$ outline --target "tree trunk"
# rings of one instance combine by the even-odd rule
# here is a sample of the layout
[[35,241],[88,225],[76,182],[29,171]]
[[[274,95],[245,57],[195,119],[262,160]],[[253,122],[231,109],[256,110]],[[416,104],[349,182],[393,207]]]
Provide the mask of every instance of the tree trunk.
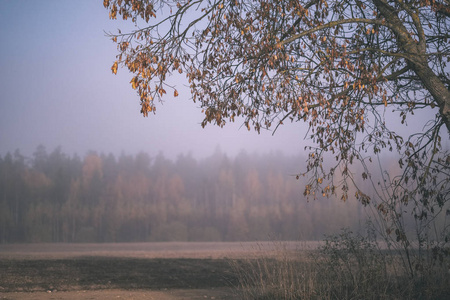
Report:
[[[447,129],[450,135],[450,91],[429,66],[426,53],[425,41],[417,42],[412,38],[407,29],[396,13],[394,8],[388,4],[385,0],[372,0],[375,5],[384,17],[387,25],[394,33],[396,37],[398,46],[404,53],[412,70],[415,72],[424,86],[429,92],[440,109],[440,114]],[[421,27],[416,30],[420,32]],[[414,17],[418,20],[418,16]]]
[[450,133],[450,91],[432,70],[427,66],[429,65],[423,66],[416,63],[411,63],[412,67],[414,71],[419,77],[423,84],[433,97],[436,103],[439,107],[441,116],[447,128],[449,135]]

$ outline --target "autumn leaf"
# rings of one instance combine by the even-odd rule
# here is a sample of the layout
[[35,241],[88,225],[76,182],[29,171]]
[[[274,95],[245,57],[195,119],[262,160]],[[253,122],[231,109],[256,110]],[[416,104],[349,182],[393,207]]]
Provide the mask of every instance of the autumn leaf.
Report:
[[111,68],[113,74],[117,74],[118,64],[117,60],[116,62],[114,62],[113,66]]
[[135,89],[137,88],[138,84],[138,80],[137,75],[135,78],[134,76],[130,82],[132,84],[132,88]]

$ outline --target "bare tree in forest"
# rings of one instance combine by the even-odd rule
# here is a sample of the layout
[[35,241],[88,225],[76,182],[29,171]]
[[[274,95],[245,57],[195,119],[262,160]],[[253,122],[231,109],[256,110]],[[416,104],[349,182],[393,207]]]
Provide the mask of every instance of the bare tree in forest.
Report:
[[[111,70],[115,74],[121,65],[134,74],[130,83],[140,97],[142,115],[155,112],[156,104],[169,92],[176,97],[179,93],[176,86],[170,85],[169,76],[180,73],[185,75],[194,101],[201,105],[205,115],[202,125],[212,123],[221,126],[240,117],[247,128],[275,130],[286,121],[305,123],[309,130],[307,136],[316,146],[310,147],[307,168],[304,174],[309,178],[304,193],[310,197],[335,195],[344,200],[354,196],[364,205],[372,204],[383,217],[385,233],[406,250],[411,242],[405,231],[402,214],[409,207],[417,226],[418,244],[428,241],[439,251],[447,247],[450,237],[447,228],[430,238],[433,222],[448,209],[450,194],[450,155],[448,149],[450,126],[450,2],[446,0],[406,0],[282,1],[198,0],[184,1],[104,0],[104,5],[109,11],[111,19],[129,19],[137,26],[130,32],[109,35],[117,44],[119,52]],[[387,151],[397,153],[399,173],[395,175],[383,171],[383,180],[375,183],[371,165],[378,166],[377,157]],[[417,120],[417,116],[430,116],[422,131],[402,136],[402,127]],[[372,183],[373,194],[356,183],[360,178]],[[360,164],[362,171],[357,174],[351,171],[351,164]],[[407,262],[413,274],[412,262]]]

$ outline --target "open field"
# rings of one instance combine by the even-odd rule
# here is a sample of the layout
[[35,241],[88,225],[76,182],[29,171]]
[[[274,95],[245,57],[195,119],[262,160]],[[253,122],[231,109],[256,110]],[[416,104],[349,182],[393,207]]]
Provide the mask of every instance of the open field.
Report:
[[[92,244],[86,243],[47,243],[25,244],[0,244],[0,259],[36,259],[40,258],[45,259],[50,259],[73,258],[84,256],[123,257],[138,258],[196,258],[200,259],[207,258],[215,259],[222,258],[242,258],[255,255],[255,250],[264,250],[265,254],[279,250],[276,242],[268,241],[270,242],[163,242],[141,243],[96,243]],[[283,247],[294,250],[309,250],[317,248],[320,242],[311,241],[303,242],[282,242]]]
[[[0,246],[0,299],[109,299],[113,298],[130,299],[232,299],[236,298],[234,291],[238,279],[227,259],[232,258],[238,260],[255,255],[255,249],[264,249],[264,254],[271,254],[273,243],[175,243],[90,244],[12,244]],[[293,249],[310,249],[316,247],[314,243],[286,243]]]
[[313,242],[208,243],[184,243],[180,242],[162,243],[98,244],[16,244],[0,245],[0,300],[51,299],[67,300],[72,299],[157,299],[161,300],[198,299],[239,299],[243,300],[308,299],[448,299],[450,278],[446,262],[427,266],[411,278],[398,253],[382,249],[377,250],[348,237],[334,244],[329,244],[316,251],[321,243]]

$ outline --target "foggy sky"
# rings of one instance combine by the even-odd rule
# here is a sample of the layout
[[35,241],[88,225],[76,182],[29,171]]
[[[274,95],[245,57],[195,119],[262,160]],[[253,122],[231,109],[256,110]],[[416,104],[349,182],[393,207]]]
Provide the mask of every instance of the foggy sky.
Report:
[[123,153],[132,154],[142,151],[155,155],[161,151],[168,157],[190,152],[197,157],[209,155],[218,147],[227,154],[234,155],[243,149],[250,153],[265,153],[280,150],[286,154],[296,154],[303,151],[302,141],[305,124],[291,124],[280,127],[275,135],[270,132],[264,132],[259,135],[253,130],[249,132],[239,121],[222,129],[213,125],[201,129],[202,113],[187,92],[179,88],[180,96],[174,99],[168,97],[164,105],[157,105],[157,114],[144,118],[140,113],[139,97],[129,84],[131,76],[126,69],[119,69],[118,75],[112,75],[110,68],[117,54],[116,45],[105,36],[105,32],[117,32],[117,28],[126,28],[123,20],[109,20],[107,10],[103,8],[102,1],[83,0],[79,1],[60,0],[56,1],[12,1],[0,0],[0,155],[19,150],[30,157],[40,143],[50,151],[59,146],[67,153],[85,154],[90,150],[107,153]]

